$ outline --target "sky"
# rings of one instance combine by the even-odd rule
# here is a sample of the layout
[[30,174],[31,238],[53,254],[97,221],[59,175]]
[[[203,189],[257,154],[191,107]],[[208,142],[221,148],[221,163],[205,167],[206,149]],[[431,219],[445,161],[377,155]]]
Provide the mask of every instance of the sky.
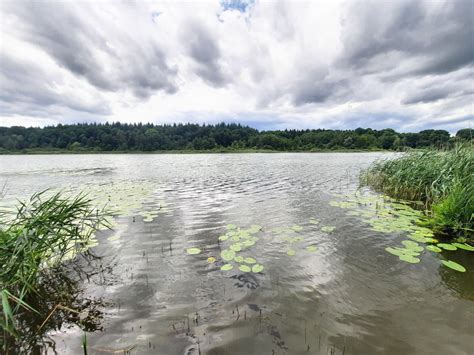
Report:
[[40,126],[86,122],[152,122],[158,124],[180,122],[206,123],[237,122],[260,129],[311,128],[351,129],[359,127],[391,128],[404,132],[415,132],[425,129],[444,129],[453,133],[460,129],[474,126],[474,1],[380,1],[187,1],[3,1],[0,6],[0,126]]

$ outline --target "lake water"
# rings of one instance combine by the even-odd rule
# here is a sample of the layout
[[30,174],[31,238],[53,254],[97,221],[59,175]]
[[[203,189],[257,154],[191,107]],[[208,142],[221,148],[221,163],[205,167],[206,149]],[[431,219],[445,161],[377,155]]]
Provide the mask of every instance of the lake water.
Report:
[[[115,281],[105,286],[85,282],[86,294],[105,300],[103,330],[87,334],[90,353],[104,353],[132,346],[134,354],[474,354],[474,253],[466,251],[435,253],[424,250],[419,264],[404,263],[384,250],[406,239],[406,232],[378,232],[359,215],[348,215],[347,210],[329,204],[337,197],[359,193],[358,172],[376,159],[391,155],[378,153],[277,154],[98,155],[0,156],[0,184],[6,183],[5,203],[47,188],[91,191],[105,200],[120,201],[121,208],[132,205],[131,209],[117,218],[115,230],[98,233],[95,253],[103,257],[103,265],[111,265]],[[251,244],[239,253],[244,257],[251,257],[265,268],[260,272],[243,272],[234,261],[232,270],[222,271],[221,251],[230,247],[231,241],[217,239],[234,228],[228,224],[244,229],[256,224],[262,227]],[[83,331],[74,326],[51,334],[59,354],[80,354]],[[468,269],[462,273],[441,266],[440,261],[443,257],[458,261]],[[186,250],[193,247],[201,249],[200,254],[190,255]],[[323,226],[334,226],[334,231],[324,232]],[[316,251],[307,250],[307,246],[316,246]],[[149,210],[152,217],[140,215]]]

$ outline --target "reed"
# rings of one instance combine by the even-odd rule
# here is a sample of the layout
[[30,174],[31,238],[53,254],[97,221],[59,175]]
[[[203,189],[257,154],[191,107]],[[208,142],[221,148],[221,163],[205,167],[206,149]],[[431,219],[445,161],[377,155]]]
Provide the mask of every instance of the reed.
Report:
[[[19,203],[15,214],[0,213],[0,292],[2,303],[0,318],[0,325],[3,335],[0,341],[3,352],[7,353],[25,338],[41,330],[42,326],[32,330],[32,324],[37,325],[47,321],[51,315],[51,309],[65,302],[70,284],[65,277],[61,266],[64,261],[71,259],[85,250],[97,228],[106,223],[104,211],[98,211],[87,197],[83,194],[73,197],[65,197],[60,193],[52,194],[46,191],[32,196],[29,201]],[[44,305],[48,302],[57,304]]]
[[429,218],[427,224],[437,232],[445,235],[472,238],[474,230],[473,221],[474,217],[474,147],[465,145],[458,145],[453,150],[437,150],[433,149],[421,151],[410,151],[396,158],[377,161],[366,170],[362,172],[360,177],[362,185],[367,185],[392,197],[411,201],[422,202]]

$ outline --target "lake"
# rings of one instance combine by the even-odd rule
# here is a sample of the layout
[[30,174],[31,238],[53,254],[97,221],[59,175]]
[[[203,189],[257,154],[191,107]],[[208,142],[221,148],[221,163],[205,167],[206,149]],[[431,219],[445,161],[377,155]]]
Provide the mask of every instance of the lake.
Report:
[[[436,253],[424,249],[417,264],[404,262],[384,250],[407,239],[407,232],[373,227],[370,219],[393,218],[387,214],[370,214],[370,204],[380,210],[377,193],[359,188],[359,172],[376,159],[392,157],[390,153],[282,153],[278,154],[40,155],[0,156],[0,184],[5,185],[4,205],[45,189],[83,191],[118,210],[111,230],[101,231],[92,250],[102,258],[103,266],[110,266],[111,282],[97,283],[84,281],[85,295],[104,300],[102,330],[88,333],[87,338],[91,353],[109,353],[114,350],[133,347],[132,353],[143,354],[474,354],[474,260],[472,252],[461,250]],[[80,354],[83,331],[73,325],[49,334],[59,354]],[[461,273],[442,266],[440,259],[454,260],[465,266],[468,271]],[[363,203],[345,205],[338,202],[353,196],[367,196]]]

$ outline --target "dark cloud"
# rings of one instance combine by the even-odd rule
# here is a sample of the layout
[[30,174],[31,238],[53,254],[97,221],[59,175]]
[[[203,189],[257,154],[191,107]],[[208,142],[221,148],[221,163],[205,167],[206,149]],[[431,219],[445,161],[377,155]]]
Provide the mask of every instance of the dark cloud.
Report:
[[436,89],[430,89],[418,92],[404,99],[401,103],[408,105],[420,103],[425,103],[434,102],[439,100],[444,99],[451,95],[452,91],[448,88],[440,88]]
[[71,96],[71,94],[61,94],[56,90],[54,81],[47,81],[48,74],[31,60],[14,58],[3,52],[0,55],[0,87],[2,88],[0,96],[1,109],[3,113],[30,115],[38,115],[38,113],[53,106],[59,108],[66,108],[75,111],[98,115],[107,115],[111,113],[108,104],[104,101],[97,97],[87,100],[77,96]]
[[178,71],[168,65],[165,55],[156,42],[146,39],[133,38],[133,29],[126,29],[125,32],[111,38],[113,31],[108,32],[95,27],[93,23],[88,16],[80,17],[81,13],[70,4],[60,3],[26,2],[10,2],[5,6],[9,14],[15,16],[18,22],[17,30],[20,37],[37,46],[47,53],[61,66],[67,69],[76,75],[84,78],[91,84],[100,89],[110,91],[129,90],[139,97],[147,97],[159,90],[163,90],[169,93],[173,93],[178,89],[173,81]]
[[309,76],[304,81],[297,84],[294,90],[293,103],[297,106],[313,103],[318,104],[330,101],[336,101],[348,96],[350,92],[349,85],[349,81],[345,79],[335,80],[322,78],[321,80],[318,76],[313,77]]
[[[380,60],[392,53],[397,54],[404,61],[412,59],[414,63],[406,74],[415,75],[442,74],[454,71],[474,64],[474,2],[465,0],[434,3],[434,8],[425,8],[423,2],[419,1],[379,2],[357,2],[350,8],[344,22],[343,36],[344,52],[342,63],[354,69],[369,71],[375,60]],[[388,61],[388,65],[397,64]]]
[[195,73],[208,83],[216,87],[223,87],[230,81],[229,77],[225,75],[221,62],[221,53],[216,38],[213,37],[209,29],[208,29],[201,24],[196,22],[190,22],[182,35],[182,40],[190,57],[194,60],[196,64]]

